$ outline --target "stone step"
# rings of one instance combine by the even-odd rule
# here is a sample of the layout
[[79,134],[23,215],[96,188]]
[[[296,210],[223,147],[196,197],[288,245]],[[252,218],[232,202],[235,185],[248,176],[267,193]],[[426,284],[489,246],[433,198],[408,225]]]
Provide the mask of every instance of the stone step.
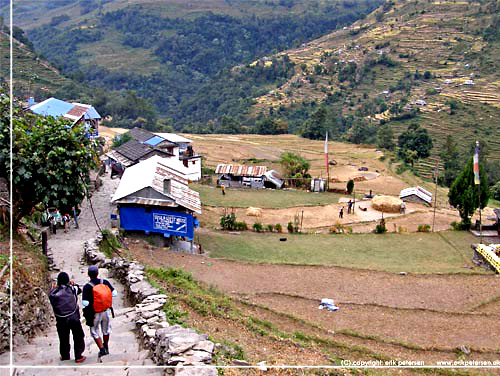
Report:
[[[119,368],[86,368],[82,367],[68,368],[23,368],[18,367],[15,370],[15,376],[98,376],[102,375],[109,376],[137,376],[146,375],[163,376],[166,371],[162,368],[131,368],[127,367]],[[113,364],[107,363],[102,365],[104,366],[113,367],[122,365],[118,364]]]

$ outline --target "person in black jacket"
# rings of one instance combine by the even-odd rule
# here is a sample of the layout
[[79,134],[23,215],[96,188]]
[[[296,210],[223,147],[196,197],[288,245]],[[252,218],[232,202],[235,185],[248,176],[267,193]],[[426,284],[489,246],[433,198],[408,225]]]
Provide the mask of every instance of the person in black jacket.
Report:
[[72,332],[74,345],[74,354],[76,363],[82,363],[86,358],[83,354],[85,349],[84,334],[80,319],[80,315],[78,303],[78,296],[82,291],[79,286],[73,283],[66,272],[60,272],[57,278],[57,284],[52,289],[49,294],[49,299],[53,308],[56,319],[56,327],[60,344],[59,348],[60,352],[61,360],[69,360],[71,347],[70,342],[70,332]]

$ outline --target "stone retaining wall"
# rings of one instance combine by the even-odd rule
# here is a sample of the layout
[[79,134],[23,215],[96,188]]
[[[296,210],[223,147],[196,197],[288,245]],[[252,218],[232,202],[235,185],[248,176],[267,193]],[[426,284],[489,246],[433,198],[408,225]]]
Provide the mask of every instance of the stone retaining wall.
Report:
[[[128,300],[135,305],[136,315],[136,324],[139,330],[139,336],[142,343],[150,352],[152,359],[158,365],[173,366],[165,371],[167,375],[199,375],[214,376],[218,374],[215,367],[209,365],[212,360],[215,344],[208,340],[208,336],[204,334],[198,334],[194,330],[175,325],[171,326],[167,321],[163,307],[169,297],[161,293],[144,278],[144,266],[138,263],[116,258],[109,259],[99,251],[99,243],[102,239],[102,235],[98,234],[96,238],[86,241],[84,245],[84,256],[89,264],[94,264],[101,268],[109,269],[113,277],[118,279],[125,286]],[[191,368],[182,366],[207,366],[200,368]]]

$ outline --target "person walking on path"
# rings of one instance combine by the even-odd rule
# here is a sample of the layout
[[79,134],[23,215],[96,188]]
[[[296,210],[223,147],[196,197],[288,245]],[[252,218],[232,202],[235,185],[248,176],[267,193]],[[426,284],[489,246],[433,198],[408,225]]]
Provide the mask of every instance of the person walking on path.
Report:
[[[98,278],[98,268],[95,264],[88,267],[88,274],[90,281],[83,287],[82,304],[84,307],[84,315],[87,320],[87,325],[90,326],[90,332],[96,343],[99,349],[99,357],[109,354],[109,340],[112,329],[111,322],[112,298],[118,294],[108,280]],[[102,331],[102,340],[100,334],[100,328]]]
[[343,218],[343,211],[344,207],[341,207],[339,213],[339,218]]
[[84,332],[80,320],[80,315],[78,303],[78,296],[82,291],[79,286],[73,283],[66,272],[60,272],[57,278],[57,285],[54,285],[49,294],[49,299],[54,311],[56,318],[56,327],[60,344],[59,348],[60,352],[61,360],[69,360],[71,347],[70,342],[70,332],[72,332],[74,347],[75,363],[81,363],[85,361],[86,357],[82,355],[85,349]]
[[350,214],[351,214],[352,203],[351,198],[348,202],[348,209],[347,213]]

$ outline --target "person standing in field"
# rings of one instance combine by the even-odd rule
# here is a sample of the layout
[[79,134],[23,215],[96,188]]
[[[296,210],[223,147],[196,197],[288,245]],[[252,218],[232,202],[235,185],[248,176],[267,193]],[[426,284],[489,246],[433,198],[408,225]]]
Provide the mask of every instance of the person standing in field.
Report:
[[339,218],[343,218],[343,211],[344,207],[341,207],[339,213]]
[[[118,294],[108,280],[98,278],[98,268],[95,264],[88,267],[88,274],[90,281],[83,287],[82,304],[84,307],[84,314],[87,320],[87,325],[90,326],[90,332],[99,349],[99,357],[109,354],[109,340],[112,329],[111,324],[112,298]],[[101,338],[100,331],[102,331],[102,340]]]

